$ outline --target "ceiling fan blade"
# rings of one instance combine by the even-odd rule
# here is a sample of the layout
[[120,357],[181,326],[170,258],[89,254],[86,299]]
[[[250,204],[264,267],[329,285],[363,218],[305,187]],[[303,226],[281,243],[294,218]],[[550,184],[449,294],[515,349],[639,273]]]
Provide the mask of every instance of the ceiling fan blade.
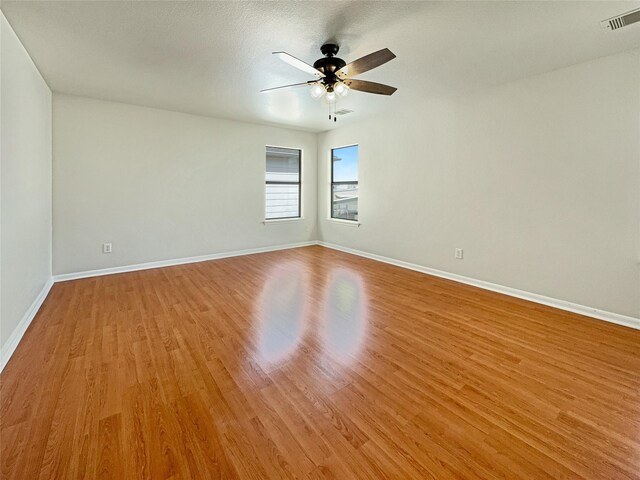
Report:
[[321,78],[326,76],[321,72],[312,66],[301,60],[285,52],[273,52],[273,54],[278,56],[280,59],[298,69],[315,76]]
[[386,63],[397,56],[388,49],[386,48],[360,58],[346,65],[346,66],[339,70],[338,75],[342,77],[353,77],[373,69]]
[[392,95],[398,88],[378,83],[373,82],[354,79],[345,79],[343,82],[350,88],[354,90],[362,91],[368,93],[378,94],[383,95]]
[[260,92],[262,93],[280,89],[298,87],[310,85],[316,83],[315,81],[307,81],[309,82],[304,82],[300,83],[287,85],[283,86],[275,87],[261,90]]

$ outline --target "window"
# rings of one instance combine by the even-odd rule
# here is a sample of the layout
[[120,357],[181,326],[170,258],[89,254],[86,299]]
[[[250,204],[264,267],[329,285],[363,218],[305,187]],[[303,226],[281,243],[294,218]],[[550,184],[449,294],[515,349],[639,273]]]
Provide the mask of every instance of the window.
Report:
[[299,218],[301,214],[301,150],[266,146],[266,206],[265,219]]
[[332,167],[331,174],[331,218],[354,221],[358,221],[358,145],[350,146],[332,149],[331,162]]

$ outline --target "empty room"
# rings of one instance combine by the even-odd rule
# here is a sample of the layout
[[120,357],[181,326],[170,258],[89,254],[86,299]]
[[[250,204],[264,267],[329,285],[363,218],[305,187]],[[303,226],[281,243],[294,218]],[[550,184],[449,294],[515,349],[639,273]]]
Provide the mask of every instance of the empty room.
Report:
[[61,479],[403,479],[559,479],[640,480],[640,1],[0,1],[0,478],[10,480]]

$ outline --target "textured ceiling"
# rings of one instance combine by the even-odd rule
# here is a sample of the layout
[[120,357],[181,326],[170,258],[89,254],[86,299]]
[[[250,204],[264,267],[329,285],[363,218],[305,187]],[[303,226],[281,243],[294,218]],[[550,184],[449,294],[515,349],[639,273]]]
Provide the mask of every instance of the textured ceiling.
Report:
[[381,113],[395,105],[410,105],[415,96],[438,96],[459,94],[640,46],[640,23],[611,33],[600,28],[599,21],[640,6],[640,2],[318,2],[197,2],[3,1],[1,8],[53,91],[212,116],[262,123],[282,124],[318,132],[335,126],[327,120],[327,105],[311,98],[305,88],[261,94],[259,89],[308,80],[306,75],[272,56],[270,52],[283,50],[310,63],[320,57],[319,46],[330,39],[341,44],[340,54],[347,62],[386,46],[399,58],[359,77],[399,87],[392,98],[353,92],[337,106],[356,111],[340,119],[338,126]]

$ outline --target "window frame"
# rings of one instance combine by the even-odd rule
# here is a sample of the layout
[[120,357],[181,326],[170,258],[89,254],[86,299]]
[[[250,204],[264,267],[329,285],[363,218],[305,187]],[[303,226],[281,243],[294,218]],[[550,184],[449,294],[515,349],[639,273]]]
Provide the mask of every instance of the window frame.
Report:
[[[359,226],[359,195],[358,198],[358,219],[347,219],[333,216],[334,210],[333,206],[334,202],[333,197],[334,185],[359,185],[360,152],[358,143],[354,143],[341,146],[333,147],[330,150],[330,160],[329,205],[329,220],[334,221],[351,223]],[[358,147],[358,180],[354,181],[342,181],[334,182],[334,151],[339,149],[348,148],[350,147]]]
[[[271,145],[265,145],[265,155],[264,159],[265,163],[264,200],[263,211],[264,219],[264,223],[284,221],[294,221],[303,219],[302,204],[302,199],[303,149],[301,148],[281,146]],[[268,148],[277,148],[298,151],[298,167],[299,173],[297,182],[273,181],[267,181],[266,177],[267,175],[266,163],[267,151]],[[267,218],[267,214],[266,210],[267,206],[266,201],[266,186],[271,184],[272,185],[298,185],[298,216],[281,217]]]

